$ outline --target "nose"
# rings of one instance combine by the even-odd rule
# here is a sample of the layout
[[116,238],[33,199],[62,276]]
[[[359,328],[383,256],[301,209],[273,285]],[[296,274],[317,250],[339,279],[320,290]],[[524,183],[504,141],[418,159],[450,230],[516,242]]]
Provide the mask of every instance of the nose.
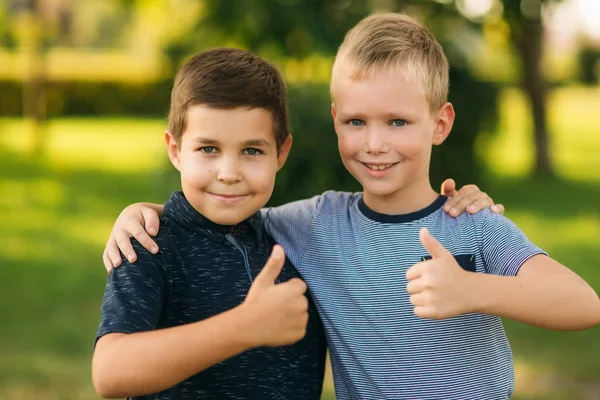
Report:
[[221,161],[219,166],[219,170],[217,176],[218,181],[227,184],[232,184],[242,181],[242,176],[239,161],[234,157],[224,157]]
[[389,147],[386,141],[384,134],[378,129],[371,128],[366,131],[366,135],[364,145],[364,151],[367,153],[377,155],[375,154],[383,153],[389,151]]

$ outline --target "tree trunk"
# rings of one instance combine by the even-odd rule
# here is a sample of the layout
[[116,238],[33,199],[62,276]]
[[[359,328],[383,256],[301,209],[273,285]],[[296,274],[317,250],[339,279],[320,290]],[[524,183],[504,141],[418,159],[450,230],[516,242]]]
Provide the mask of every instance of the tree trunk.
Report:
[[28,29],[28,36],[25,41],[26,51],[28,58],[28,69],[27,74],[23,83],[23,109],[24,115],[32,120],[32,155],[36,158],[42,157],[46,151],[46,145],[47,141],[45,125],[46,119],[46,95],[45,52],[43,30],[43,19],[41,15],[39,4],[39,0],[31,0],[27,7],[25,16]]
[[529,99],[533,119],[535,156],[534,172],[535,176],[555,177],[555,175],[549,150],[550,142],[547,125],[547,112],[546,108],[547,86],[540,69],[543,45],[543,29],[541,18],[527,19],[521,15],[518,22],[518,26],[511,26],[512,37],[522,63],[522,80],[521,84]]

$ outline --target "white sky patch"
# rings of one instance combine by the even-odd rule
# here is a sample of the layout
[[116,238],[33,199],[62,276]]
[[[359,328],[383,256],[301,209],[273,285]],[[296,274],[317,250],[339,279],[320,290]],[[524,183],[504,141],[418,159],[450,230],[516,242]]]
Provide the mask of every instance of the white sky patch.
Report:
[[577,11],[581,23],[580,27],[584,34],[595,40],[600,40],[600,2],[597,0],[572,0]]

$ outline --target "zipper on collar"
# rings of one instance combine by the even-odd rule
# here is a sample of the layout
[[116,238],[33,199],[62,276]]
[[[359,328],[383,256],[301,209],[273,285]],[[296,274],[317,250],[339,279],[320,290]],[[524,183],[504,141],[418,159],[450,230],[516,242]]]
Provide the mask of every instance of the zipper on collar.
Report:
[[233,234],[229,233],[225,235],[226,239],[238,249],[242,254],[246,271],[248,276],[251,284],[253,280],[250,269],[249,260],[246,247],[240,241],[235,238],[235,231],[236,230],[232,229]]

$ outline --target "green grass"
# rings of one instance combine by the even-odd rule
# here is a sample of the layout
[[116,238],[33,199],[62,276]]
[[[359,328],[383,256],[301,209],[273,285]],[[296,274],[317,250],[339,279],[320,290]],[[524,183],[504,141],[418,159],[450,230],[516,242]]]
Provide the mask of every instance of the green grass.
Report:
[[[106,275],[101,263],[101,252],[114,220],[124,205],[140,200],[163,202],[178,182],[168,182],[162,138],[163,120],[145,120],[59,119],[51,122],[46,131],[49,151],[42,160],[29,155],[30,143],[27,123],[12,119],[0,119],[0,278],[0,355],[0,399],[96,399],[89,378],[93,342]],[[483,188],[508,207],[507,214],[538,244],[555,258],[574,269],[600,292],[600,158],[596,156],[600,148],[599,124],[593,116],[600,107],[600,97],[597,90],[568,89],[553,93],[550,111],[554,153],[562,180],[558,182],[534,181],[525,179],[531,160],[531,144],[526,140],[527,122],[523,98],[516,92],[508,91],[503,96],[501,134],[483,137],[478,147],[494,174]],[[517,399],[596,399],[600,383],[597,373],[597,361],[600,356],[600,328],[572,333],[546,331],[507,321],[506,328],[514,350],[517,369]],[[330,380],[326,387],[326,398],[332,398]]]

